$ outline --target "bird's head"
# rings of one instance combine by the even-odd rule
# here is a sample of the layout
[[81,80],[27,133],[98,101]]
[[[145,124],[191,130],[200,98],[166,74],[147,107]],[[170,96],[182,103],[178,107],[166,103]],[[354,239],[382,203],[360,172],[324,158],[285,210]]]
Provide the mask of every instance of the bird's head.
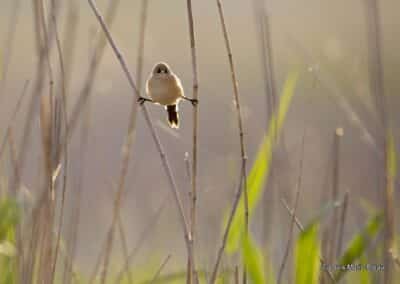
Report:
[[157,76],[161,75],[167,75],[171,74],[171,72],[170,68],[166,63],[162,62],[160,62],[155,65],[153,69],[152,74]]

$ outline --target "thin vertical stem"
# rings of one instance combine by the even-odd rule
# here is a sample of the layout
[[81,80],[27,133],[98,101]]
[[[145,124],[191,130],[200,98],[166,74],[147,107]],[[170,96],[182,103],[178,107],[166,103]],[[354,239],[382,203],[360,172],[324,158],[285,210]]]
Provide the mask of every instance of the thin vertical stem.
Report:
[[12,126],[12,124],[15,120],[18,113],[21,107],[22,102],[27,92],[28,87],[29,83],[29,80],[28,80],[26,81],[25,82],[21,93],[19,96],[17,103],[9,121],[7,125],[7,127],[4,136],[1,140],[0,153],[0,159],[1,159],[8,137],[9,132]]
[[[331,202],[338,202],[339,191],[340,173],[340,153],[341,139],[344,133],[342,128],[337,128],[334,135],[333,164],[333,180],[331,196]],[[327,259],[328,263],[334,263],[337,256],[336,253],[337,250],[336,245],[337,238],[336,237],[338,233],[337,231],[339,224],[339,215],[338,208],[335,207],[333,210],[332,222],[330,228],[329,226],[329,230],[328,237],[329,235]]]
[[[56,48],[58,56],[60,71],[59,79],[61,87],[61,93],[62,115],[62,119],[64,123],[65,130],[67,130],[66,124],[68,120],[67,113],[67,99],[65,77],[65,72],[64,61],[61,44],[58,33],[58,25],[57,18],[54,12],[55,7],[59,4],[55,0],[51,0],[51,21],[54,26],[55,39],[56,43]],[[53,281],[54,279],[55,273],[58,255],[61,239],[61,232],[63,224],[64,218],[65,197],[67,185],[68,156],[67,144],[59,142],[57,147],[63,145],[64,149],[64,160],[63,181],[61,199],[61,204],[56,244],[53,267]],[[58,148],[56,154],[58,159],[61,152]],[[63,137],[65,140],[68,136],[67,132]],[[53,166],[58,167],[57,163],[62,161],[60,160]],[[59,128],[57,131],[61,131]]]
[[[146,107],[142,105],[142,111],[146,122],[151,132],[151,134],[156,145],[162,161],[162,164],[166,172],[170,186],[172,192],[179,212],[180,220],[184,233],[184,237],[187,248],[189,251],[191,236],[189,231],[183,206],[178,189],[167,159],[166,155],[156,132],[155,131],[153,124]],[[139,97],[139,91],[136,86],[135,82],[127,66],[127,64],[121,52],[117,46],[109,30],[93,0],[87,0],[104,32],[121,66],[136,97]],[[115,201],[114,212],[111,227],[108,233],[108,237],[106,252],[106,256],[110,254],[114,235],[114,229],[121,205],[121,199],[124,186],[120,181]],[[109,257],[105,257],[105,261],[101,278],[101,283],[105,283],[106,280]],[[123,151],[127,151],[126,147]]]
[[[233,88],[234,101],[236,109],[238,127],[239,131],[240,148],[240,152],[242,163],[240,176],[243,177],[244,204],[245,210],[244,219],[245,217],[245,223],[246,233],[248,233],[249,225],[248,197],[247,194],[247,175],[246,164],[247,158],[245,149],[244,132],[239,95],[239,90],[236,72],[230,43],[227,29],[225,21],[223,9],[221,0],[216,0],[218,9],[219,17],[223,33],[224,40],[229,63]],[[216,275],[217,271],[215,271],[215,275],[213,275],[211,283],[214,283],[216,279]],[[246,283],[246,271],[243,272],[244,283]],[[233,206],[234,211],[233,214],[234,215],[238,206]],[[240,191],[239,196],[242,192],[242,188],[240,184]],[[218,263],[215,268],[219,269],[218,268]],[[228,232],[229,230],[228,226],[227,228]]]
[[[285,207],[289,214],[294,220],[296,225],[301,232],[305,231],[304,230],[304,226],[301,223],[299,219],[297,217],[294,212],[295,211],[291,209],[284,198],[282,198],[281,201],[284,207]],[[335,279],[333,275],[330,270],[324,270],[329,277],[332,282],[335,283],[336,283]],[[327,263],[323,257],[321,255],[320,257],[320,262],[322,265]]]
[[7,34],[5,40],[5,44],[3,49],[4,53],[2,65],[0,68],[0,102],[2,98],[4,90],[5,90],[9,67],[12,55],[15,36],[17,26],[20,13],[20,6],[21,0],[14,0],[13,3],[12,10],[10,15]]
[[154,276],[152,281],[151,282],[151,283],[155,283],[158,278],[160,275],[162,271],[170,259],[171,257],[170,253],[164,260],[162,263]]
[[144,243],[148,238],[152,230],[155,228],[156,224],[160,217],[164,209],[167,204],[168,199],[164,197],[163,202],[157,210],[155,214],[150,218],[150,222],[146,223],[146,228],[140,233],[138,242],[137,243],[132,250],[128,255],[128,260],[124,265],[124,266],[118,274],[115,283],[119,284],[122,280],[123,275],[129,268],[129,266],[132,262],[135,257],[138,253],[140,248],[142,247]]
[[[191,239],[189,251],[188,256],[188,264],[187,283],[190,284],[192,283],[194,273],[196,273],[194,261],[194,255],[196,219],[196,212],[197,190],[197,145],[198,141],[197,137],[198,133],[198,105],[196,104],[193,109],[193,131],[192,138],[193,136],[192,156],[192,176],[191,181],[192,181],[191,204],[191,212],[190,216],[191,221],[190,225]],[[192,8],[192,0],[187,0],[187,7],[189,30],[192,65],[193,87],[193,99],[198,100],[198,69],[197,64],[196,49],[194,29],[194,24]]]
[[305,132],[303,135],[302,144],[302,148],[300,157],[299,168],[299,172],[297,180],[295,197],[293,209],[293,213],[290,225],[287,244],[286,247],[283,259],[279,270],[278,279],[277,284],[281,283],[283,273],[285,266],[289,253],[292,241],[293,233],[293,229],[295,221],[295,219],[294,219],[298,205],[299,198],[302,184],[303,164],[304,157],[305,137]]
[[377,0],[366,0],[366,13],[368,48],[370,87],[372,93],[375,98],[378,116],[381,127],[378,131],[382,149],[385,158],[383,167],[384,167],[383,189],[384,191],[384,214],[385,218],[384,227],[384,264],[385,268],[383,276],[383,283],[388,284],[392,283],[393,277],[393,264],[390,253],[395,243],[395,224],[394,201],[394,182],[389,171],[388,162],[389,158],[387,148],[388,147],[387,134],[389,131],[389,127],[386,100],[384,86],[384,72],[382,60],[382,36],[379,4]]
[[[264,80],[263,79],[266,102],[267,119],[266,120],[266,134],[270,125],[271,118],[275,110],[277,102],[276,93],[275,79],[272,44],[269,17],[266,5],[264,0],[253,0],[256,17],[256,23],[259,27],[259,37],[261,58],[262,68]],[[266,244],[269,236],[268,226],[274,219],[274,207],[268,204],[272,198],[273,202],[276,198],[276,191],[274,188],[274,181],[275,171],[273,166],[271,166],[268,181],[265,187],[270,187],[270,190],[264,190],[263,195],[263,200],[262,213],[263,217],[262,232],[264,244]],[[272,159],[270,164],[274,164],[274,159]],[[275,124],[274,128],[276,132],[277,128]],[[274,133],[276,138],[277,133]]]
[[216,262],[213,269],[210,281],[211,284],[214,284],[217,278],[220,264],[222,257],[226,244],[230,229],[232,224],[233,218],[238,207],[242,191],[242,185],[244,177],[243,174],[241,174],[234,200],[232,206],[231,211],[229,215],[226,227],[223,236],[221,245],[218,251],[217,256]]
[[348,199],[349,195],[348,192],[346,192],[343,199],[343,203],[342,208],[340,221],[338,234],[337,245],[336,256],[339,257],[341,253],[342,249],[344,234],[344,230],[346,218],[347,211],[348,205]]

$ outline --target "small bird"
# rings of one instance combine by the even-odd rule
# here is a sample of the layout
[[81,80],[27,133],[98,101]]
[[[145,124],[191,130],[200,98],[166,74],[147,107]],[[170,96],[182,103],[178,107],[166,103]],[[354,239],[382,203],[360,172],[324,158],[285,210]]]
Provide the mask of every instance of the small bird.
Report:
[[146,93],[151,99],[139,96],[138,101],[141,105],[147,101],[165,106],[168,116],[168,122],[171,128],[179,128],[179,124],[178,105],[180,100],[184,99],[191,102],[193,106],[197,106],[198,100],[196,99],[191,99],[185,96],[183,88],[180,79],[174,74],[169,66],[165,62],[160,62],[155,65],[146,83]]

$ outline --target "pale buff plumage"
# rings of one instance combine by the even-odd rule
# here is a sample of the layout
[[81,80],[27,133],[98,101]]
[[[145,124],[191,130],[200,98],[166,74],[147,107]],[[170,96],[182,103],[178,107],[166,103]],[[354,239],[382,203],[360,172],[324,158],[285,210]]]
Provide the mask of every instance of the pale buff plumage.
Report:
[[180,79],[173,73],[171,69],[166,63],[160,62],[154,66],[150,75],[146,83],[146,93],[151,99],[140,97],[138,101],[141,103],[148,101],[162,105],[166,108],[168,115],[168,119],[169,125],[173,128],[179,128],[178,111],[178,104],[181,99],[185,99],[191,101],[194,106],[197,102],[197,100],[187,98],[184,94],[184,91]]
[[147,81],[146,88],[146,92],[151,99],[155,102],[165,106],[177,104],[182,97],[184,93],[182,85],[180,80],[172,71],[166,63],[159,63],[154,67],[150,76]]

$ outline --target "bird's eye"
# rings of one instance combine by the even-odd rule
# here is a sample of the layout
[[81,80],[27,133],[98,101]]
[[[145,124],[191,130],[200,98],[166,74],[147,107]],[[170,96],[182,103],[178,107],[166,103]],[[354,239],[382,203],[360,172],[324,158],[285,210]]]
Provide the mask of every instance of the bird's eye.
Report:
[[162,73],[162,69],[160,68],[158,68],[156,72],[157,73],[159,74]]

